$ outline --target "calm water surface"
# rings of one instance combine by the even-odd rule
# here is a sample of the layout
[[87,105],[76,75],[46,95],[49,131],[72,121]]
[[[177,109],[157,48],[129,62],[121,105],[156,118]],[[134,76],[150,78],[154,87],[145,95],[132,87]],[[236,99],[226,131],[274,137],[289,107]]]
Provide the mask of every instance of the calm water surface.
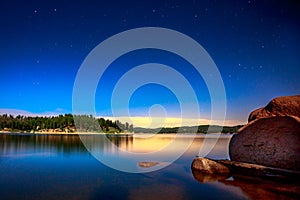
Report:
[[[32,135],[10,134],[0,134],[0,199],[176,199],[242,199],[255,198],[232,178],[225,181],[213,181],[193,174],[190,167],[193,159],[198,153],[200,148],[203,144],[203,136],[197,136],[191,146],[178,160],[166,167],[157,171],[146,173],[140,173],[136,174],[117,171],[106,166],[93,157],[86,149],[78,135]],[[172,135],[159,135],[145,140],[135,136],[110,136],[109,138],[112,144],[128,151],[137,152],[148,152],[164,146],[172,140]],[[208,157],[224,159],[228,158],[228,145],[230,137],[221,137]],[[112,160],[117,152],[113,151],[111,146],[102,146],[101,142],[97,145],[100,153],[110,154]],[[102,141],[100,137],[107,137],[104,135],[98,135],[98,141]],[[184,141],[186,137],[180,137],[180,140]],[[121,159],[118,165],[123,165]],[[87,135],[86,137],[96,137]],[[163,155],[167,158],[168,154]]]

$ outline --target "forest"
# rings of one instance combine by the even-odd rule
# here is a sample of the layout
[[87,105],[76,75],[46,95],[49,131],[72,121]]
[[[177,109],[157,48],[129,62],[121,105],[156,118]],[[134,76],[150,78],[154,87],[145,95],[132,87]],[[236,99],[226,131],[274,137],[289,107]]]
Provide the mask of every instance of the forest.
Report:
[[101,132],[108,133],[133,132],[133,125],[126,122],[125,125],[118,120],[114,121],[108,119],[100,118],[96,118],[91,115],[75,115],[69,114],[54,116],[45,117],[39,116],[34,117],[30,116],[26,116],[18,115],[16,116],[4,114],[0,116],[0,130],[4,131],[13,132],[42,132],[46,131],[59,132]]

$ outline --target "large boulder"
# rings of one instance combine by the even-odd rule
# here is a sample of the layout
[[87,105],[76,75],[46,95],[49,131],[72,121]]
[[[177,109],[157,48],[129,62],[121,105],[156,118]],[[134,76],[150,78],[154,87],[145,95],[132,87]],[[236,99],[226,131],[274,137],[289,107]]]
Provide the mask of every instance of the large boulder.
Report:
[[229,147],[229,153],[232,161],[251,163],[273,167],[300,171],[300,118],[292,116],[276,116],[274,117],[262,118],[252,121],[240,129],[238,131],[231,139]]
[[249,116],[248,121],[250,122],[256,119],[268,117],[277,116],[295,116],[300,118],[300,95],[296,95],[294,96],[289,96],[279,97],[274,99],[269,102],[267,106],[258,109],[253,111]]

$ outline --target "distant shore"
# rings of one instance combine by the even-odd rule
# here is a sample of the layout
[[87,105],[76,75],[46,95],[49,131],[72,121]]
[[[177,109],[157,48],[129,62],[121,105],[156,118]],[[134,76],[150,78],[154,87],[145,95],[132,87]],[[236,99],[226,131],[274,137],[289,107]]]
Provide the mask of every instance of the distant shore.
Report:
[[31,132],[13,131],[5,131],[1,130],[0,133],[9,134],[18,134],[39,135],[43,135],[43,134],[47,135],[51,134],[56,135],[94,135],[92,134],[99,135],[132,135],[135,133],[125,133],[127,132],[121,133],[110,133],[92,132],[60,132],[48,131],[44,131],[38,132],[40,131],[35,132]]
[[222,136],[226,136],[231,137],[232,135],[233,134],[225,133],[206,133],[208,134],[200,133],[132,133],[128,132],[118,133],[111,133],[91,132],[48,132],[45,131],[41,132],[31,132],[11,131],[5,131],[1,130],[0,133],[1,134],[13,134],[36,135],[109,135],[120,136],[145,135],[149,134],[152,135],[173,135],[175,134],[181,136],[190,136],[195,134],[199,136],[207,136],[215,138],[217,135],[217,137]]

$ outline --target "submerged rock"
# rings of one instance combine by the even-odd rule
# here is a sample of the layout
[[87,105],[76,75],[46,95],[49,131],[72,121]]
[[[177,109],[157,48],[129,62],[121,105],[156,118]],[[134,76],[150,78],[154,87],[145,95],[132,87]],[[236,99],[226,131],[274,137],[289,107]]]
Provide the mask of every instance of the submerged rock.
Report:
[[202,158],[198,157],[194,159],[191,166],[193,170],[197,170],[205,174],[211,174],[215,175],[217,174],[219,175],[224,174],[228,174],[230,173],[230,169],[224,165],[209,159],[205,158]]
[[276,117],[262,118],[252,121],[240,129],[238,131],[231,139],[229,147],[229,152],[231,160],[241,162],[252,163],[271,167],[287,169],[299,171],[300,169],[300,118],[292,116],[278,116]]
[[146,161],[148,162],[138,162],[138,166],[140,167],[147,168],[155,166],[159,164],[159,162],[152,162]]
[[264,118],[268,117],[277,116],[292,116],[299,117],[300,119],[300,95],[296,95],[294,96],[289,96],[279,97],[274,99],[269,102],[267,106],[258,109],[253,111],[249,116],[248,121],[250,122],[256,119]]

